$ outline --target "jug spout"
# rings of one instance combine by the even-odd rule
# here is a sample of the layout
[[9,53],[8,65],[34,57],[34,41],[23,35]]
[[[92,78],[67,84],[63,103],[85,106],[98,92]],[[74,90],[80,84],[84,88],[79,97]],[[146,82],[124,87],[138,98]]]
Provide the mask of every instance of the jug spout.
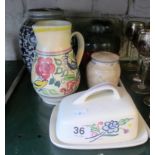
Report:
[[36,49],[40,51],[47,52],[60,52],[71,48],[71,43],[70,45],[71,39],[71,28],[72,26],[70,22],[61,20],[47,20],[45,21],[40,21],[33,25],[33,30],[35,34],[37,41],[37,45]]

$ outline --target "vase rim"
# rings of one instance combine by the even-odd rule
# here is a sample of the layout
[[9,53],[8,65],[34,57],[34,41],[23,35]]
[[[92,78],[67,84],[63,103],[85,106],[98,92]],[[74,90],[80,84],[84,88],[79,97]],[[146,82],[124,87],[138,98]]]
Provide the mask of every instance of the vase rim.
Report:
[[64,11],[58,8],[38,8],[36,9],[29,9],[27,13],[27,17],[28,16],[32,18],[48,17],[53,17],[54,16],[55,17],[60,16],[61,18],[64,14]]

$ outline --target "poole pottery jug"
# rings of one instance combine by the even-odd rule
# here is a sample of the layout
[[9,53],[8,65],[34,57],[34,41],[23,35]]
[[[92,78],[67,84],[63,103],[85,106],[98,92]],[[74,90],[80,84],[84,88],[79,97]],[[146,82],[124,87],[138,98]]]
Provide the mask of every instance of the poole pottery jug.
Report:
[[[37,45],[34,60],[32,64],[31,79],[33,86],[35,90],[43,100],[46,103],[51,104],[55,104],[61,101],[63,97],[75,92],[79,85],[80,81],[80,73],[78,67],[80,64],[83,55],[84,49],[84,41],[83,37],[79,32],[75,32],[71,34],[71,29],[72,25],[70,22],[62,20],[47,20],[45,21],[40,21],[36,23],[33,27],[34,32],[37,39]],[[78,49],[76,57],[75,56],[71,46],[71,38],[76,35],[78,42]]]

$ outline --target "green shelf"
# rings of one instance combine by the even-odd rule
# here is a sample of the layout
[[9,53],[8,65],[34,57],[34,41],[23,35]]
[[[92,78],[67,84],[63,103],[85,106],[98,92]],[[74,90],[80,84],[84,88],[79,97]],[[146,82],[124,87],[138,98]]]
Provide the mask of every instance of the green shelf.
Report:
[[[150,155],[150,141],[148,140],[145,144],[129,148],[112,149],[92,150],[74,150],[62,149],[55,146],[51,143],[49,136],[49,121],[53,108],[53,106],[43,103],[39,96],[37,95],[32,86],[30,79],[30,74],[27,72],[25,72],[23,77],[11,96],[6,106],[6,133],[5,131],[6,137],[6,155]],[[82,82],[79,89],[84,90],[84,86]],[[145,110],[139,110],[143,112]],[[14,70],[18,69],[15,67]],[[13,65],[9,65],[10,67]]]

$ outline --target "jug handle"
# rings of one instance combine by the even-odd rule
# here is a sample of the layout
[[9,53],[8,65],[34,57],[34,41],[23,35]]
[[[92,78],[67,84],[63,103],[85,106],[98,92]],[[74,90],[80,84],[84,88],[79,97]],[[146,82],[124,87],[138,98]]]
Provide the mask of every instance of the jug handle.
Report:
[[71,37],[76,36],[78,41],[78,50],[76,55],[77,65],[79,66],[81,62],[84,52],[84,47],[85,47],[84,43],[84,39],[81,33],[79,32],[73,32],[71,36]]
[[117,88],[118,87],[116,87],[109,83],[102,83],[100,84],[99,84],[89,89],[77,99],[72,103],[75,104],[81,104],[86,103],[86,99],[90,96],[101,91],[108,90],[112,90],[113,92],[113,96],[114,94],[115,99],[120,99],[120,97],[121,99],[120,94]]

